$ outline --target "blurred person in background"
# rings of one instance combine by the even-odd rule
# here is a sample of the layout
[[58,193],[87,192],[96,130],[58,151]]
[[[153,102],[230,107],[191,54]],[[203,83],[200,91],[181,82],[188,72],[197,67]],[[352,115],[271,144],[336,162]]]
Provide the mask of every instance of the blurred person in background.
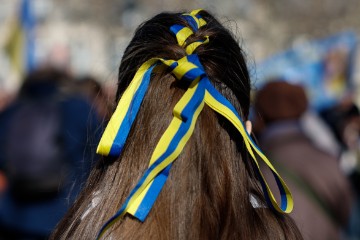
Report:
[[331,128],[341,148],[340,157],[340,166],[351,182],[356,194],[356,205],[352,213],[350,224],[348,231],[349,238],[354,239],[360,239],[360,162],[360,112],[358,107],[350,97],[346,98],[338,104],[329,108],[322,110],[320,114],[324,120]]
[[[308,108],[308,102],[304,89],[300,86],[281,81],[271,81],[257,92],[255,100],[255,111],[257,115],[257,121],[262,122],[255,124],[263,127],[258,133],[260,145],[266,154],[274,161],[274,165],[283,176],[294,196],[294,210],[291,214],[305,239],[318,240],[341,239],[342,233],[349,221],[352,204],[352,193],[350,185],[339,167],[338,160],[332,155],[316,146],[306,134],[301,125],[301,118]],[[276,182],[269,182],[272,187],[276,186]],[[271,173],[267,172],[268,179]]]
[[14,97],[13,95],[9,93],[4,90],[3,89],[2,91],[0,87],[0,112],[1,111],[9,105],[12,101]]
[[97,79],[89,75],[77,79],[76,84],[77,82],[77,87],[80,93],[89,100],[95,110],[99,115],[99,117],[103,120],[107,120],[110,118],[113,105],[110,102],[110,97],[106,90],[99,82]]
[[80,96],[63,91],[61,87],[71,81],[71,77],[59,70],[49,67],[44,67],[30,73],[25,80],[16,99],[0,113],[0,170],[5,173],[8,182],[7,187],[0,198],[0,239],[46,239],[50,233],[75,199],[89,173],[93,158],[91,154],[97,141],[96,130],[99,126],[98,115],[97,117],[86,100]]
[[[3,90],[0,87],[0,112],[1,112],[10,104],[13,99],[13,95],[8,93],[7,91]],[[0,197],[1,197],[7,186],[7,179],[4,172],[1,169],[0,172]]]
[[[291,218],[284,214],[285,209],[267,207],[265,198],[270,196],[263,193],[260,186],[261,176],[256,174],[257,168],[245,145],[251,141],[246,133],[251,131],[251,125],[248,121],[245,128],[241,122],[248,119],[250,100],[250,79],[243,51],[231,33],[208,12],[203,10],[197,10],[188,14],[178,13],[161,13],[140,25],[125,52],[119,70],[118,85],[116,99],[119,104],[106,129],[97,151],[105,156],[93,170],[85,188],[79,198],[52,235],[51,239],[171,239],[302,239]],[[138,197],[132,198],[139,188],[135,187],[141,176],[159,167],[163,167],[157,174],[151,175],[154,182],[146,192],[139,193],[141,203],[135,213],[132,208],[137,206]],[[212,106],[208,101],[205,105],[205,87],[217,100],[227,105],[219,108]],[[236,117],[237,126],[228,119],[222,111],[228,108]],[[167,162],[161,161],[173,156],[172,161]],[[287,194],[287,203],[291,204],[292,200]],[[116,137],[108,146],[107,140]],[[136,91],[132,87],[139,85]]]
[[348,98],[337,105],[331,107],[323,110],[320,113],[320,115],[329,126],[335,135],[337,140],[341,147],[340,158],[340,164],[345,173],[353,180],[354,185],[360,193],[359,169],[360,169],[359,157],[360,131],[360,113],[359,109],[355,103]]

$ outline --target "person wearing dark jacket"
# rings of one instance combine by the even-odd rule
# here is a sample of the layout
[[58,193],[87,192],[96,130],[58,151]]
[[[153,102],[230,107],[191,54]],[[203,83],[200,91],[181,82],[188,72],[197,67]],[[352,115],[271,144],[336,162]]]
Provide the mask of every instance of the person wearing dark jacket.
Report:
[[99,126],[99,119],[87,101],[77,95],[62,93],[61,84],[66,76],[59,71],[49,68],[36,70],[27,76],[16,100],[0,113],[0,167],[8,179],[8,185],[5,191],[0,196],[0,239],[46,239],[74,201],[89,173],[92,163],[90,153],[95,151],[92,147],[97,143],[96,130]]

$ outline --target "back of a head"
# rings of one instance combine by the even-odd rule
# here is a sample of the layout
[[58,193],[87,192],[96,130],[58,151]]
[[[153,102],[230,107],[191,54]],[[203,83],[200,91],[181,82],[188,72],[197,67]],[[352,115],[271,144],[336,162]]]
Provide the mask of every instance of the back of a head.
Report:
[[298,85],[292,84],[284,81],[278,80],[272,80],[266,84],[257,92],[255,102],[255,107],[256,111],[261,119],[267,124],[275,122],[285,121],[290,120],[298,120],[306,110],[308,106],[308,102],[304,88]]
[[20,96],[27,97],[47,97],[57,91],[62,82],[66,81],[70,78],[66,72],[57,69],[50,66],[45,66],[34,70],[27,75],[24,80],[23,84],[20,89]]
[[[266,206],[256,175],[252,169],[252,163],[248,158],[242,137],[228,121],[205,105],[196,123],[193,134],[181,153],[173,164],[167,181],[146,220],[142,222],[128,215],[114,224],[104,236],[116,239],[296,239],[301,238],[290,219],[265,207],[255,208],[250,200],[250,196],[257,198],[257,206]],[[178,80],[165,68],[159,68],[152,74],[148,89],[120,157],[116,158],[105,157],[93,171],[81,196],[53,235],[53,239],[94,239],[102,225],[113,216],[149,165],[149,159],[156,145],[172,119],[172,110],[187,89],[187,84]],[[250,81],[243,52],[230,32],[205,10],[199,13],[208,23],[187,39],[187,44],[208,38],[209,42],[198,47],[194,53],[198,55],[207,75],[214,86],[236,109],[244,121],[248,117],[250,99]],[[185,48],[179,46],[173,33],[168,30],[174,24],[189,26],[179,13],[162,13],[147,21],[139,27],[125,52],[119,71],[117,102],[127,88],[139,67],[146,61],[154,57],[177,60],[186,56]]]
[[[349,147],[345,137],[345,131],[347,127],[351,126],[349,133],[351,132],[351,136],[358,131],[360,123],[360,111],[357,105],[352,101],[346,100],[338,104],[328,108],[320,110],[320,115],[325,122],[325,123],[329,125],[330,129],[334,132],[335,136],[339,142],[343,147],[347,148]],[[355,138],[353,142],[356,142]]]
[[[243,114],[247,117],[250,103],[250,80],[243,53],[238,44],[230,32],[226,29],[213,17],[204,11],[201,11],[202,17],[208,22],[205,26],[201,28],[187,39],[186,45],[198,41],[203,40],[208,36],[211,40],[207,43],[198,47],[195,51],[205,69],[208,76],[219,89],[227,92],[227,98],[231,94],[232,98],[236,96],[237,100],[228,98],[232,103],[239,107],[240,102]],[[185,48],[178,45],[177,41],[173,33],[169,30],[172,25],[176,24],[190,26],[181,16],[181,14],[172,14],[164,13],[158,15],[141,25],[137,30],[133,38],[125,52],[119,70],[119,84],[117,96],[117,100],[128,85],[137,70],[140,66],[145,61],[154,57],[178,60],[186,55]]]

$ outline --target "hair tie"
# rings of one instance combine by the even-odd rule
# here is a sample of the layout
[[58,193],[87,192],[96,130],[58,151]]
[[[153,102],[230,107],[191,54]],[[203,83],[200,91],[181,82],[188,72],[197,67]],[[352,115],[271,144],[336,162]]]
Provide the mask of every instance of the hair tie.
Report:
[[[246,131],[243,122],[235,109],[228,100],[215,89],[208,78],[197,54],[192,54],[197,47],[208,42],[209,37],[202,41],[193,42],[186,47],[188,55],[176,61],[159,58],[153,58],[142,64],[128,87],[121,98],[115,111],[108,124],[100,141],[97,152],[103,155],[119,156],[121,152],[145,94],[150,81],[151,72],[157,65],[166,65],[178,80],[189,82],[189,87],[174,108],[172,121],[160,139],[151,157],[148,168],[117,213],[103,225],[97,237],[98,240],[104,233],[109,228],[119,219],[128,213],[140,220],[144,221],[167,179],[172,163],[179,155],[192,135],[196,121],[205,104],[230,121],[243,137],[247,149],[256,166],[255,170],[259,177],[265,197],[269,206],[282,213],[290,213],[293,207],[293,199],[285,183],[276,171],[270,162],[257,146]],[[200,9],[187,14],[182,15],[187,21],[191,27],[176,25],[172,26],[171,30],[175,35],[180,46],[184,46],[185,40],[206,23],[199,15]],[[261,172],[255,153],[265,162],[272,172],[278,185],[281,196],[281,206],[278,205]]]

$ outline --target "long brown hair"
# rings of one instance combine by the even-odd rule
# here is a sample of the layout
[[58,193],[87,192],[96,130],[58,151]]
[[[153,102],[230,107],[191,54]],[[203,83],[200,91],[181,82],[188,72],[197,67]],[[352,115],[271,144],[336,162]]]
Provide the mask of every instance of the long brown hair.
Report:
[[[114,224],[105,234],[105,238],[118,239],[301,239],[300,234],[290,218],[275,212],[267,207],[247,153],[241,136],[227,121],[205,106],[199,117],[192,136],[173,166],[168,179],[146,220],[142,223],[128,215]],[[151,155],[162,134],[168,126],[172,117],[172,110],[186,89],[186,85],[173,77],[165,68],[152,74],[150,85],[139,112],[120,157],[114,158],[104,157],[93,170],[85,188],[74,205],[52,235],[52,239],[94,239],[103,224],[116,212],[146,169]],[[209,43],[200,46],[195,51],[204,67],[209,78],[220,93],[230,101],[246,121],[249,112],[250,98],[250,80],[243,51],[231,33],[206,11],[201,11],[200,14],[208,23],[187,40],[187,44],[209,36]],[[168,29],[175,24],[189,26],[179,13],[161,13],[139,26],[123,57],[119,70],[117,102],[127,87],[140,65],[147,60],[154,57],[177,60],[185,56],[185,50],[177,44],[176,38]],[[254,208],[249,196],[255,197],[260,208]]]

